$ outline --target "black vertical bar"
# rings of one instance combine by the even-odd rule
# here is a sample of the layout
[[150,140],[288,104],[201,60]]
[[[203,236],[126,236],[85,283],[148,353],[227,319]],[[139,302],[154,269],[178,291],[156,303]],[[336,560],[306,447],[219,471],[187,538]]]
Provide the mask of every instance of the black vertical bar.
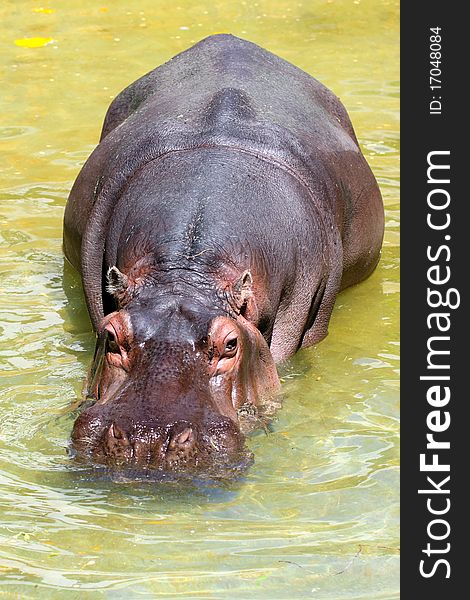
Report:
[[464,384],[468,349],[470,315],[466,314],[470,268],[469,192],[463,187],[465,174],[470,172],[470,111],[466,97],[470,32],[463,13],[458,14],[459,3],[430,1],[423,3],[403,2],[401,6],[401,139],[401,192],[402,228],[401,249],[402,397],[401,580],[401,597],[405,599],[455,599],[467,596],[467,537],[470,531],[465,509],[468,502],[467,479],[470,436],[468,414],[470,395]]

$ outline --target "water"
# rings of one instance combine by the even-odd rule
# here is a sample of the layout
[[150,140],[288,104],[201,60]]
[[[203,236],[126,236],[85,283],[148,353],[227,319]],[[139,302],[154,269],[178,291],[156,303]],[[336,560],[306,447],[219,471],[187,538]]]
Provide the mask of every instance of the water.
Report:
[[[0,97],[1,188],[0,193],[0,350],[1,372],[0,436],[0,596],[7,598],[251,598],[398,599],[398,223],[398,3],[374,0],[220,2],[94,2],[87,0],[46,3],[4,1],[0,9],[2,71],[6,79]],[[348,109],[365,153],[379,181],[385,201],[387,222],[382,261],[371,279],[339,296],[327,340],[300,353],[283,369],[285,402],[268,436],[260,431],[249,439],[256,462],[243,480],[225,484],[125,483],[92,480],[70,463],[65,451],[74,416],[69,407],[79,395],[94,344],[77,277],[64,267],[61,249],[62,214],[68,192],[81,165],[96,143],[104,114],[112,97],[131,81],[208,34],[228,31],[263,45],[316,76],[339,95]]]

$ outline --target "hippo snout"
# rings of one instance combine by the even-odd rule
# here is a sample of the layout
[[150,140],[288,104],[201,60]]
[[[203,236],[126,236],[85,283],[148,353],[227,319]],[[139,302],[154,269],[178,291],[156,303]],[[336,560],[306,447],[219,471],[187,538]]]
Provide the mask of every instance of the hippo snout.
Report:
[[105,429],[101,442],[101,446],[108,461],[115,464],[132,463],[140,467],[159,466],[164,465],[168,467],[185,464],[195,461],[197,457],[197,441],[198,435],[196,427],[185,421],[179,421],[161,431],[161,427],[148,428],[134,427],[133,433],[126,433],[125,428],[114,421]]
[[165,425],[157,422],[135,422],[125,418],[95,414],[95,406],[80,415],[75,423],[72,435],[72,445],[79,457],[108,466],[121,468],[128,467],[143,469],[157,469],[165,471],[194,471],[216,463],[220,465],[235,462],[244,454],[244,438],[235,423],[226,417],[216,415],[207,423],[198,424],[188,420],[177,420]]

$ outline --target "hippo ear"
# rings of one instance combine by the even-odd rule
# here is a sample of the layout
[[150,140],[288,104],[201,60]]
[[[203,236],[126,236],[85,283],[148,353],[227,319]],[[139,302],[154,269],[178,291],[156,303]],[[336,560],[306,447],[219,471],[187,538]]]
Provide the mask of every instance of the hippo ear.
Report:
[[120,305],[122,305],[127,295],[129,284],[129,280],[127,276],[119,270],[116,266],[113,266],[108,269],[107,276],[107,284],[106,288],[107,292],[117,299]]
[[248,302],[253,296],[253,292],[252,287],[253,281],[251,273],[249,270],[246,270],[236,282],[233,286],[233,297],[238,310],[242,313],[246,307]]

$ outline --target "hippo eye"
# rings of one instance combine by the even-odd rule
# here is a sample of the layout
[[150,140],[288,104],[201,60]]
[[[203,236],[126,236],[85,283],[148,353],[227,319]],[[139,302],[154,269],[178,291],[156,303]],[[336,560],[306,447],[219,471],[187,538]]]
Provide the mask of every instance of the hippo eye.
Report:
[[116,340],[116,338],[114,334],[108,330],[107,333],[107,339],[106,348],[107,352],[109,352],[113,354],[120,354],[120,349],[119,345]]
[[235,337],[230,339],[226,342],[223,354],[224,357],[229,357],[233,356],[236,352],[238,344],[238,339]]

